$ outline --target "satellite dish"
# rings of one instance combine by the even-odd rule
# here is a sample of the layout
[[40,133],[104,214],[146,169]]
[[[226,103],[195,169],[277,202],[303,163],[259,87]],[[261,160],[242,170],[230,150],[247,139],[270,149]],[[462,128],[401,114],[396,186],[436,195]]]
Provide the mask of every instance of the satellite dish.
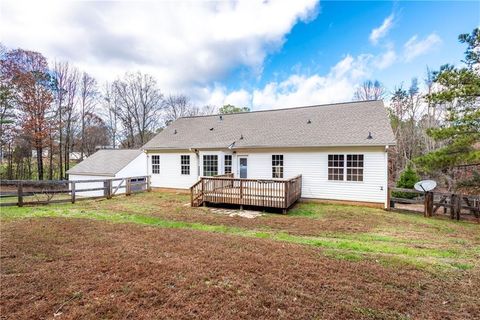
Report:
[[426,192],[433,190],[437,185],[437,183],[433,180],[423,180],[416,183],[415,183],[414,187],[417,191]]

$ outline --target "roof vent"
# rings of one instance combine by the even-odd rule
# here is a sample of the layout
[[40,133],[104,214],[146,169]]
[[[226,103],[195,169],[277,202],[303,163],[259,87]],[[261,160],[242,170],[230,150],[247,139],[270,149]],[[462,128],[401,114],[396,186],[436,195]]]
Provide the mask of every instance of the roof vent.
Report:
[[213,127],[208,130],[212,131],[214,130],[214,129]]
[[221,115],[220,114],[219,119],[222,121],[223,120],[223,116]]
[[243,134],[241,134],[240,139],[241,140],[243,140],[244,139]]
[[369,139],[373,139],[373,137],[370,131],[369,132],[367,138],[367,139],[371,140]]
[[310,119],[307,121],[307,124],[311,124],[312,123]]
[[175,128],[174,133],[175,134],[177,134],[177,130]]

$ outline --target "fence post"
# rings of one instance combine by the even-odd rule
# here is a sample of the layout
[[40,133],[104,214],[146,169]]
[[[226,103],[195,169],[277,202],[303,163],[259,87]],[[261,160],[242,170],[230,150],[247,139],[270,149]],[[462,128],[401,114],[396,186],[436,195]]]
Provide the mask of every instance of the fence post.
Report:
[[433,192],[427,192],[425,193],[424,206],[424,216],[427,217],[431,217],[433,214],[433,200],[434,196]]
[[23,207],[23,183],[21,180],[18,184],[18,189],[17,193],[18,199],[17,205],[20,207]]
[[458,194],[457,196],[456,211],[456,219],[459,220],[460,220],[461,211],[462,207],[462,198],[463,198],[462,194]]
[[71,181],[71,203],[74,204],[76,199],[75,188],[76,190],[76,185],[74,181]]
[[457,200],[457,195],[455,194],[451,194],[450,203],[451,207],[450,208],[450,218],[453,219],[455,218],[455,213],[457,205],[456,206]]
[[112,198],[111,197],[112,191],[112,183],[111,179],[106,179],[108,180],[104,180],[104,196],[108,199]]
[[126,193],[125,191],[126,196],[130,196],[131,194],[131,178],[126,178]]

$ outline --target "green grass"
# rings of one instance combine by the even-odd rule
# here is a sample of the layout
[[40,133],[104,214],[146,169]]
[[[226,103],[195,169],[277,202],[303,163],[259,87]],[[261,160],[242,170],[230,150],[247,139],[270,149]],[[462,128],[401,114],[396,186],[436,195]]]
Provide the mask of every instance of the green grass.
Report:
[[[263,228],[250,229],[223,225],[213,225],[195,222],[176,221],[150,215],[140,214],[142,208],[136,208],[133,213],[117,212],[104,208],[111,200],[104,200],[97,209],[93,209],[84,204],[80,205],[63,204],[21,208],[15,207],[1,208],[0,218],[4,221],[27,218],[76,218],[89,219],[119,223],[131,223],[162,228],[190,230],[217,233],[228,235],[271,240],[314,247],[323,248],[326,255],[335,258],[352,261],[358,261],[368,259],[373,260],[388,266],[412,266],[416,268],[427,269],[431,268],[467,270],[473,268],[480,255],[478,244],[471,246],[464,245],[468,240],[456,239],[457,244],[450,241],[440,241],[441,246],[437,245],[427,238],[413,239],[406,236],[392,234],[399,233],[397,229],[391,226],[389,228],[383,227],[382,232],[387,232],[393,233],[387,235],[374,232],[364,233],[340,233],[336,232],[324,233],[314,236],[303,236],[288,233],[282,230]],[[417,217],[407,217],[408,222],[413,225],[413,229],[421,228],[424,223],[429,227],[433,226],[442,230],[450,230],[444,224],[453,222],[439,220],[436,222],[419,220],[420,226],[416,223]],[[321,211],[324,216],[331,215],[332,205],[310,204],[306,206],[302,204],[301,208],[316,212],[316,219]],[[363,208],[340,206],[335,206],[335,211],[347,208],[347,211],[356,214],[369,209]],[[123,207],[133,206],[130,202]],[[126,198],[122,198],[124,202],[131,201]],[[284,219],[294,219],[286,215]],[[375,211],[371,214],[381,214]],[[303,223],[309,223],[307,218]]]

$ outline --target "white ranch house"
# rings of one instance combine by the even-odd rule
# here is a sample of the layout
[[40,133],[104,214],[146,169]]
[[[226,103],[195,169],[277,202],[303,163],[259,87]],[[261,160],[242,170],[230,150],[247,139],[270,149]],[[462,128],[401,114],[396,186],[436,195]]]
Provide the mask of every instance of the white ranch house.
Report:
[[185,117],[178,119],[142,147],[142,151],[146,154],[146,159],[135,163],[141,173],[151,176],[151,186],[156,188],[189,189],[203,177],[229,174],[235,178],[281,181],[301,175],[301,197],[305,198],[360,202],[386,206],[388,175],[388,148],[396,144],[385,107],[381,101],[365,101],[273,110],[220,115]]

